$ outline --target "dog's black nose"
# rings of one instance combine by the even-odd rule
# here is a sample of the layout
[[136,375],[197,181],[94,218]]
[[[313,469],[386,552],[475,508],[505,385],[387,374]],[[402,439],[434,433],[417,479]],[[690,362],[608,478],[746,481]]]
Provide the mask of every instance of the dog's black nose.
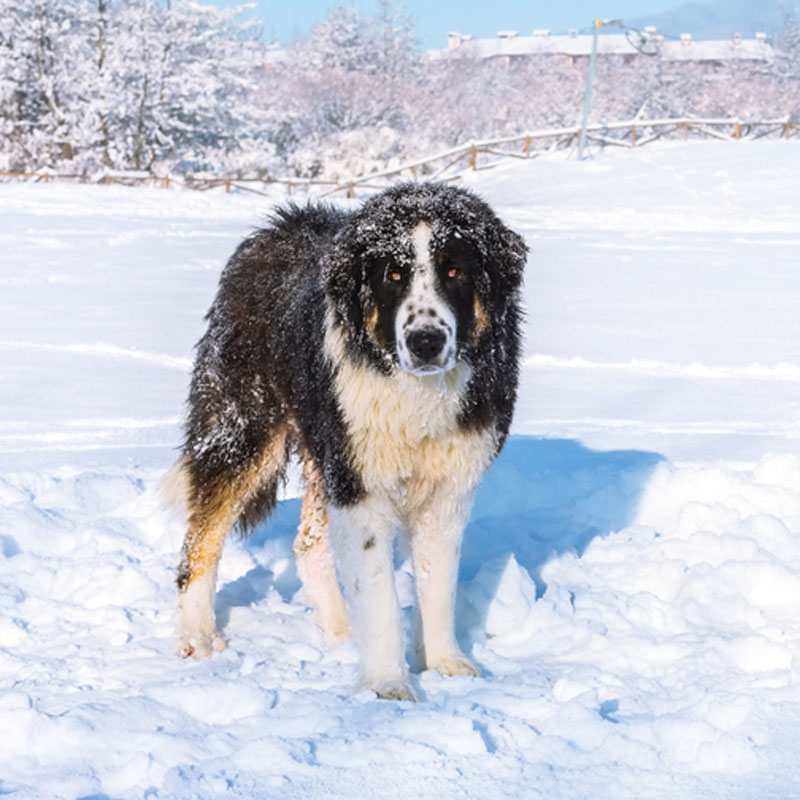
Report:
[[441,352],[446,342],[446,337],[444,332],[438,329],[425,328],[415,330],[408,334],[406,341],[408,348],[412,355],[421,361],[426,363],[431,361],[437,357]]

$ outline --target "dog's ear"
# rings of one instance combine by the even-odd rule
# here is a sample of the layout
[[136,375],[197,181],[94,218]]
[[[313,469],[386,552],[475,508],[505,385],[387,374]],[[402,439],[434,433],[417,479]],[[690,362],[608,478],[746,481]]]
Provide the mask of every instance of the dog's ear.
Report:
[[476,289],[483,301],[489,304],[496,314],[502,314],[509,304],[517,301],[517,291],[521,284],[527,259],[528,248],[523,238],[509,228],[487,208],[487,213],[473,231],[474,240],[480,253],[482,267],[476,279]]
[[363,329],[363,314],[361,292],[365,284],[364,275],[363,255],[357,247],[350,226],[346,225],[337,235],[323,259],[322,273],[325,292],[333,307],[337,321],[344,323],[348,331],[359,331]]
[[466,189],[442,185],[437,188],[439,218],[445,220],[466,239],[472,241],[480,253],[484,274],[478,277],[479,290],[499,311],[514,294],[522,282],[528,249],[524,240],[501,221],[485,201]]
[[510,229],[495,216],[487,232],[490,241],[487,250],[487,256],[491,263],[490,267],[495,284],[495,296],[503,296],[518,288],[522,281],[528,253],[527,245],[522,237]]

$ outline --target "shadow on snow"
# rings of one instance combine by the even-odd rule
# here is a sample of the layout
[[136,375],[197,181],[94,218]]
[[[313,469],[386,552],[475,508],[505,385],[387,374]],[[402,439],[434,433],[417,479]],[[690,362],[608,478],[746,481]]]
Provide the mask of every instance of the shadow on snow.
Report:
[[545,587],[541,577],[541,568],[551,558],[571,551],[581,556],[591,539],[628,526],[634,519],[641,495],[653,470],[665,458],[657,453],[633,450],[615,451],[592,451],[575,440],[511,437],[477,490],[475,505],[466,532],[462,553],[460,581],[470,581],[485,560],[505,553],[513,554],[519,564],[526,568],[536,583],[538,595],[543,594]]
[[[457,626],[459,637],[468,653],[471,649],[469,616],[479,631],[485,631],[490,607],[497,594],[505,566],[512,557],[526,570],[535,583],[537,599],[547,589],[542,576],[542,567],[553,558],[569,552],[582,555],[592,540],[623,529],[634,521],[642,494],[654,469],[665,458],[657,453],[636,450],[594,451],[573,440],[526,437],[512,437],[486,475],[476,494],[475,506],[465,533],[460,569],[459,607],[463,616]],[[479,591],[463,591],[490,559],[495,562],[481,571]],[[464,594],[470,595],[467,604],[463,604]]]
[[[546,588],[541,576],[542,567],[550,559],[571,551],[580,556],[593,538],[623,529],[633,521],[642,493],[653,470],[664,458],[659,454],[637,450],[593,451],[573,440],[517,436],[510,438],[480,485],[464,539],[460,569],[460,583],[470,583],[486,560],[512,556],[528,571],[540,597]],[[223,585],[217,595],[217,613],[219,625],[224,629],[232,607],[253,605],[264,599],[272,586],[289,602],[300,587],[291,549],[300,514],[300,498],[280,502],[275,512],[245,543],[261,563],[235,581]],[[474,611],[484,620],[497,587],[483,585],[487,605]]]
[[252,552],[259,564],[237,579],[221,586],[217,593],[215,606],[218,627],[223,630],[228,623],[231,608],[255,605],[266,598],[272,586],[288,603],[301,587],[291,547],[300,521],[301,498],[292,498],[280,502],[267,520],[259,525],[245,541],[246,548]]

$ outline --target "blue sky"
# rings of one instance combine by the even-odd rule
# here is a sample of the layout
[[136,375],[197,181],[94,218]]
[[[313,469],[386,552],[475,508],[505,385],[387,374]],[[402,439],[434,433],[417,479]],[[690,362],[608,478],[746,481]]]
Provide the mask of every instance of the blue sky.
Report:
[[[546,28],[556,32],[575,28],[579,30],[589,29],[592,19],[631,18],[667,10],[681,4],[685,0],[574,0],[570,2],[554,2],[550,0],[483,0],[479,2],[463,0],[406,0],[405,6],[417,19],[417,28],[423,49],[446,47],[446,32],[455,30],[481,37],[493,36],[498,30],[516,30],[523,34],[537,28]],[[328,9],[337,4],[337,0],[255,0],[257,14],[265,23],[267,37],[288,45],[293,37],[305,35],[316,20],[323,17]],[[374,0],[360,0],[356,5],[371,13],[375,7]],[[231,0],[210,0],[218,5],[230,6],[239,4]]]

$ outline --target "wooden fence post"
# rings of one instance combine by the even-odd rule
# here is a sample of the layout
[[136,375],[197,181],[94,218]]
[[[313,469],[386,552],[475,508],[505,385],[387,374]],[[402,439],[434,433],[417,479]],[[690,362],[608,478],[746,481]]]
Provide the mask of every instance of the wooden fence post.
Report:
[[477,149],[473,143],[470,148],[470,158],[469,165],[474,171],[477,167]]
[[636,134],[636,127],[632,125],[631,130],[631,137],[632,147],[636,147],[636,141],[637,143]]
[[791,123],[788,119],[784,124],[784,134],[786,139],[789,139],[791,135]]

